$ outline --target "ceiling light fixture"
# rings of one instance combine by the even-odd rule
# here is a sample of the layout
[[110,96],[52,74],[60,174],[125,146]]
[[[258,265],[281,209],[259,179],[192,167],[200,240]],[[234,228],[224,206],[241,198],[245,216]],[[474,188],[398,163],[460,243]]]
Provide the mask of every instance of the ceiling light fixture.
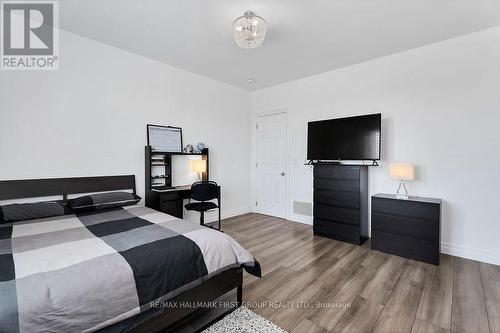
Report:
[[256,15],[251,11],[247,11],[244,15],[236,19],[233,23],[233,32],[235,40],[238,46],[242,48],[248,49],[255,48],[261,46],[265,38],[267,29],[267,24],[265,20],[261,17]]

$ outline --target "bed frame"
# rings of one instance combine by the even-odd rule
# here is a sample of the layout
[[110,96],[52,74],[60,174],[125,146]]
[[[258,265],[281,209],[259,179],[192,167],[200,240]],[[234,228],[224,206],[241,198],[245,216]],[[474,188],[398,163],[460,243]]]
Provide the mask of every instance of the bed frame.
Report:
[[[112,176],[65,178],[39,179],[15,180],[0,181],[0,200],[24,199],[30,198],[60,196],[63,201],[67,200],[68,195],[98,192],[131,190],[136,194],[135,175],[126,175],[124,176]],[[241,268],[233,268],[211,277],[200,285],[181,294],[168,302],[211,302],[236,289],[236,308],[242,304],[242,294],[243,274]],[[155,314],[150,318],[143,320],[136,316],[104,328],[102,332],[120,331],[137,333],[148,332],[171,331],[173,327],[178,327],[187,319],[203,309],[188,307],[168,307]],[[129,328],[131,323],[133,328]]]

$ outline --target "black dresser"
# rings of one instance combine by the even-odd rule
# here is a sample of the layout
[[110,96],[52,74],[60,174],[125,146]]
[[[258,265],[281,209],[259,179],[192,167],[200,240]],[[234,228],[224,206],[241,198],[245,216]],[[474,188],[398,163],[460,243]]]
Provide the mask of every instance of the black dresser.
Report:
[[314,164],[314,191],[313,226],[314,234],[359,245],[363,243],[368,236],[368,167],[336,164]]
[[371,240],[371,245],[372,249],[429,263],[439,265],[440,241],[441,201],[440,199],[417,197],[410,197],[407,199],[397,199],[395,195],[385,194],[372,195]]

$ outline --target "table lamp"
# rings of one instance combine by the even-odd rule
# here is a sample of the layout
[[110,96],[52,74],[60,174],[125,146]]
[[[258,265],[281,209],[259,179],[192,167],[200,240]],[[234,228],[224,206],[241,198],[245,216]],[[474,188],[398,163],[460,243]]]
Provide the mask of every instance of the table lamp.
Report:
[[197,178],[198,180],[202,180],[202,173],[206,172],[206,160],[200,159],[191,159],[190,162],[190,171],[192,172],[196,172],[197,174]]
[[[399,181],[399,185],[397,191],[396,197],[399,199],[408,199],[408,192],[405,185],[404,181],[411,181],[415,179],[415,174],[414,165],[410,163],[395,163],[390,165],[390,176],[391,178]],[[405,194],[399,192],[403,189]]]

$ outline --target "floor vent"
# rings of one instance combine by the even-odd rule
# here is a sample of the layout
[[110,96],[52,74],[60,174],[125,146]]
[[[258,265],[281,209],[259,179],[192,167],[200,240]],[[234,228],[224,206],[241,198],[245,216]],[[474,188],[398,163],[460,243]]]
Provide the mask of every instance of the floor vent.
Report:
[[312,216],[312,204],[308,202],[293,201],[293,213],[296,214],[308,216]]

